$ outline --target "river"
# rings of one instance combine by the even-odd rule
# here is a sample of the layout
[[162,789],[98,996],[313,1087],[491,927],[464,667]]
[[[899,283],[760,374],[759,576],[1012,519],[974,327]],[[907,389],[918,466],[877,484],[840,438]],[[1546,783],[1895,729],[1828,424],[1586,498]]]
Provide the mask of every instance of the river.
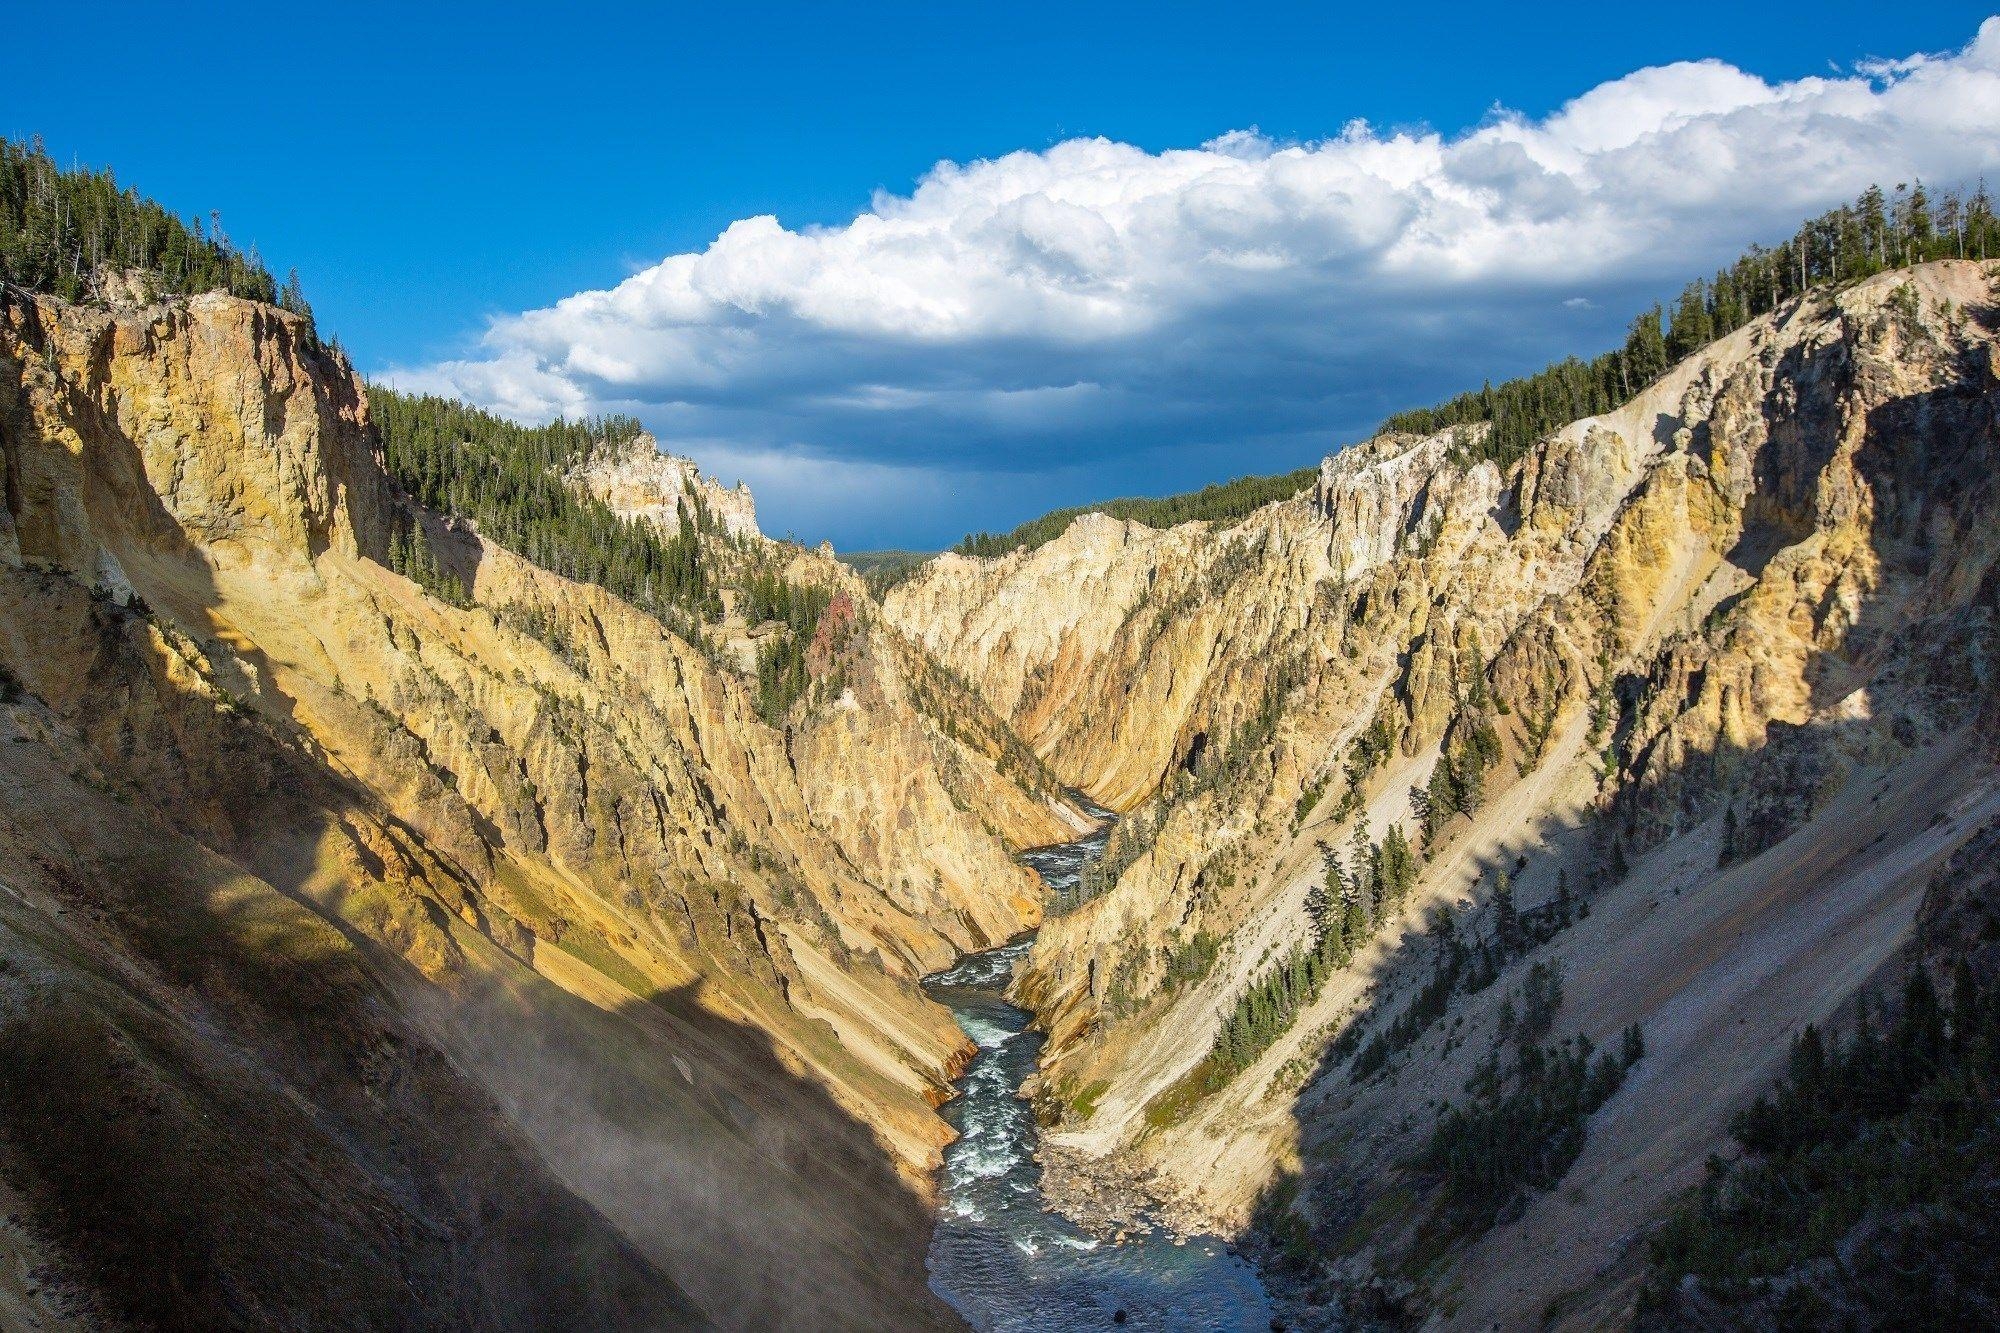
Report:
[[[1039,1129],[1018,1089],[1035,1069],[1043,1038],[1028,1029],[1030,1014],[1007,1002],[1005,991],[1030,939],[967,957],[924,983],[930,996],[949,1007],[978,1049],[942,1113],[961,1135],[943,1155],[940,1216],[928,1257],[932,1288],[979,1331],[1109,1329],[1268,1330],[1272,1313],[1254,1269],[1215,1237],[1193,1237],[1179,1245],[1161,1229],[1142,1230],[1122,1244],[1092,1237],[1046,1207],[1034,1154]],[[1079,842],[1025,853],[1023,859],[1042,875],[1059,900],[1074,891],[1082,865],[1103,850],[1105,830]]]

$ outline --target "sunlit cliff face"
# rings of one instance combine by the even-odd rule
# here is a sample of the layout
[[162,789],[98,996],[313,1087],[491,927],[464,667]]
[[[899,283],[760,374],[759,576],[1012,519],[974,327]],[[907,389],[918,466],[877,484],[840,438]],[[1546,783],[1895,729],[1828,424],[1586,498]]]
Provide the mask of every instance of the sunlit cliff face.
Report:
[[[1878,277],[1811,298],[1702,349],[1620,410],[1559,429],[1510,468],[1465,463],[1453,435],[1385,437],[1327,460],[1316,488],[1221,530],[1194,523],[1164,532],[1093,516],[1046,545],[984,561],[942,556],[888,596],[888,617],[968,675],[1065,778],[1128,810],[1107,888],[1044,925],[1014,993],[1051,1034],[1042,1069],[1047,1146],[1142,1180],[1193,1227],[1303,1226],[1332,1253],[1364,1214],[1382,1234],[1351,1266],[1357,1284],[1420,1241],[1431,1179],[1409,1171],[1441,1104],[1457,1102],[1534,962],[1564,968],[1569,990],[1559,1029],[1611,1050],[1631,1022],[1646,1031],[1639,1082],[1600,1111],[1572,1182],[1465,1248],[1449,1269],[1483,1319],[1530,1318],[1557,1292],[1591,1288],[1579,1308],[1608,1318],[1621,1298],[1594,1271],[1726,1142],[1729,1110],[1767,1085],[1797,1023],[1822,1020],[1894,954],[1932,872],[1990,816],[1991,545],[1983,515],[1994,436],[1993,275],[1979,262],[1947,262]],[[1396,825],[1423,853],[1413,889],[1253,1059],[1219,1085],[1190,1084],[1239,999],[1314,935],[1313,902]],[[1408,1015],[1445,952],[1440,931],[1490,949],[1502,869],[1517,913],[1546,912],[1567,892],[1570,924],[1530,950],[1502,953],[1484,990],[1451,992],[1432,1018],[1400,1027],[1387,1072],[1355,1073],[1354,1059]],[[1536,1249],[1550,1229],[1591,1238],[1572,1262]],[[1455,782],[1476,765],[1478,795],[1451,797]]]
[[[635,1291],[727,1323],[819,1327],[830,1310],[864,1310],[920,1326],[944,1317],[922,1278],[929,1175],[948,1132],[933,1112],[966,1048],[963,1034],[915,989],[916,976],[1035,924],[1040,895],[1010,848],[1071,837],[1083,820],[1021,756],[1004,726],[878,619],[861,586],[824,556],[771,546],[770,557],[837,586],[843,611],[812,646],[844,689],[802,702],[783,728],[763,721],[732,643],[757,628],[726,620],[703,648],[601,589],[554,575],[459,524],[415,512],[382,474],[361,384],[300,318],[226,296],[101,310],[8,292],[0,334],[0,445],[6,452],[0,632],[14,760],[1,837],[21,864],[3,940],[11,976],[80,1008],[63,1027],[102,1033],[111,1069],[130,1042],[191,1123],[230,1122],[304,1101],[356,1144],[400,1141],[360,1084],[412,1061],[439,1060],[435,1098],[482,1107],[455,1132],[408,1140],[409,1171],[444,1172],[463,1155],[492,1162],[487,1207],[531,1219],[538,1198],[570,1199],[518,1232],[561,1254],[560,1225],[601,1250],[608,1286],[549,1297],[583,1324],[662,1323]],[[322,1217],[335,1240],[395,1252],[352,1183],[350,1149],[314,1137],[308,1118],[271,1127],[278,1153],[316,1154],[308,1202],[290,1201],[223,1138],[194,1136],[156,1172],[114,1170],[103,1187],[36,1173],[37,1204],[76,1218],[154,1216],[175,1170],[210,1179],[229,1217]],[[262,992],[289,1006],[323,954],[347,986],[374,987],[383,1037],[333,1004],[307,1031],[265,1025],[237,999]],[[467,589],[466,606],[438,599],[389,569],[390,536],[415,524]],[[475,1259],[462,1287],[418,1284],[440,1305],[514,1300],[504,1246]],[[119,1293],[172,1288],[85,1241],[70,1255],[79,1285]],[[206,1271],[282,1311],[293,1297],[246,1251],[218,1245]],[[687,477],[641,458],[608,479],[638,520]],[[716,559],[766,548],[720,491]],[[266,1064],[227,1098],[202,1080],[241,1047]],[[381,1297],[371,1268],[334,1305],[355,1312]],[[299,1075],[308,1042],[349,1056]],[[85,976],[122,977],[136,1009]],[[164,1003],[171,1035],[133,1026]],[[53,1060],[39,1028],[8,1031]],[[120,1139],[105,1160],[158,1150]],[[255,981],[242,968],[300,969]]]

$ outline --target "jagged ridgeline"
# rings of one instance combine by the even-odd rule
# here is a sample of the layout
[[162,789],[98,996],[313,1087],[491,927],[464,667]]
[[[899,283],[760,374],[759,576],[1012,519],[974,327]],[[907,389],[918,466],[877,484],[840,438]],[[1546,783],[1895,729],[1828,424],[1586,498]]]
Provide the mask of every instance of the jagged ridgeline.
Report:
[[[1532,374],[1462,393],[1438,405],[1401,412],[1388,418],[1380,429],[1427,436],[1455,426],[1467,427],[1457,441],[1462,463],[1490,459],[1505,467],[1521,457],[1538,439],[1572,421],[1616,410],[1693,351],[1816,288],[1855,281],[1895,268],[1932,260],[2000,257],[2000,224],[1984,184],[1970,192],[1930,191],[1920,182],[1888,192],[1873,186],[1854,202],[1810,220],[1776,248],[1754,246],[1710,279],[1690,282],[1669,311],[1657,305],[1634,318],[1624,344],[1587,361],[1572,356]],[[1271,502],[1291,498],[1312,484],[1318,473],[1311,468],[1278,475],[1243,477],[1193,492],[1157,498],[1124,498],[1052,511],[1002,534],[970,533],[953,549],[966,556],[995,557],[1022,547],[1033,550],[1058,538],[1075,518],[1094,512],[1160,529],[1195,520],[1229,525]],[[898,565],[888,584],[907,576],[913,566]]]
[[207,229],[199,219],[190,222],[117,182],[110,170],[61,169],[36,139],[25,143],[0,139],[0,280],[74,301],[93,294],[100,270],[143,270],[155,285],[153,295],[190,295],[219,290],[248,299],[274,303],[310,318],[295,271],[281,289],[255,250],[239,251],[227,238],[218,215],[212,213]]
[[1948,190],[1933,194],[1920,183],[1888,193],[1873,186],[1853,202],[1804,223],[1793,236],[1773,249],[1755,246],[1709,279],[1690,282],[1673,305],[1670,318],[1658,304],[1633,320],[1624,345],[1586,362],[1573,356],[1531,375],[1461,394],[1440,405],[1390,416],[1381,429],[1428,436],[1454,426],[1489,425],[1485,432],[1466,431],[1457,444],[1465,462],[1488,458],[1508,467],[1546,434],[1572,421],[1613,411],[1698,348],[1819,287],[1856,281],[1895,268],[1938,259],[1983,259],[2000,254],[2000,226],[1983,183],[1970,196]]
[[968,535],[954,548],[960,554],[979,557],[999,556],[1021,547],[1035,549],[1059,537],[1074,519],[1093,512],[1155,528],[1167,528],[1190,521],[1227,523],[1240,519],[1275,501],[1291,498],[1311,484],[1318,474],[1315,467],[1275,476],[1248,476],[1202,488],[1194,492],[1158,498],[1124,498],[1054,511],[999,535],[982,532]]

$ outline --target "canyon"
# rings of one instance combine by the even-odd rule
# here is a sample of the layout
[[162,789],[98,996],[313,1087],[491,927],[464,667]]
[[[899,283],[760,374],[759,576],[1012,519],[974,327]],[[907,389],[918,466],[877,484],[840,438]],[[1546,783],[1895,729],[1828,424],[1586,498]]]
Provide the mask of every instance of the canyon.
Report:
[[[926,1272],[950,1095],[976,1048],[921,980],[1034,932],[1008,994],[1046,1036],[1031,1092],[1052,1199],[1110,1195],[1182,1229],[1236,1238],[1279,1278],[1290,1322],[1597,1327],[1643,1316],[1647,1233],[1728,1146],[1731,1118],[1781,1077],[1791,1034],[1854,1014],[1858,995],[1979,935],[1957,881],[2000,814],[1994,685],[2000,380],[1994,265],[1942,260],[1807,294],[1699,349],[1613,411],[1563,426],[1506,465],[1477,455],[1483,425],[1382,434],[1329,455],[1311,489],[1237,519],[1158,528],[1089,513],[1047,543],[988,558],[940,554],[880,591],[821,549],[763,537],[752,501],[637,433],[571,464],[560,483],[626,522],[685,537],[719,588],[715,615],[683,624],[418,504],[391,473],[369,386],[301,314],[221,293],[166,298],[110,273],[90,301],[0,289],[0,1187],[0,1324],[34,1329],[180,1324],[195,1310],[231,1326],[955,1327]],[[1553,1188],[1523,1188],[1483,1224],[1441,1230],[1447,1194],[1418,1162],[1446,1104],[1462,1101],[1552,975],[1546,1030],[1604,1053],[1643,1033]],[[1241,999],[1324,934],[1330,896],[1372,882],[1352,943],[1254,1050],[1222,1049]],[[1119,813],[1101,862],[1051,892],[1017,854],[1082,838],[1098,823],[1085,797]],[[772,579],[825,600],[798,640],[751,605]],[[775,705],[765,684],[787,642],[807,683]],[[394,569],[416,540],[453,596]],[[1385,844],[1413,847],[1407,875],[1381,870]]]

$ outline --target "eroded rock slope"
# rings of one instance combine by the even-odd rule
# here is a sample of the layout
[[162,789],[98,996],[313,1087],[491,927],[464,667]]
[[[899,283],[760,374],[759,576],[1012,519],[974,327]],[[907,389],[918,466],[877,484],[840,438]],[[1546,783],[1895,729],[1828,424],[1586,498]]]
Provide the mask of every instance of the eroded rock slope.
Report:
[[[441,1326],[920,1326],[949,1321],[924,1284],[928,1174],[947,1131],[933,1113],[966,1042],[915,976],[1035,924],[1041,903],[1009,848],[1063,837],[1078,819],[998,721],[880,619],[857,585],[843,589],[812,648],[839,682],[766,721],[726,650],[689,641],[602,589],[561,578],[410,504],[385,477],[362,385],[303,319],[225,296],[88,308],[9,289],[0,294],[0,684],[0,1047],[0,1147],[12,1196],[0,1309],[10,1321],[160,1319],[200,1310],[242,1326],[388,1322],[414,1300]],[[469,593],[461,607],[389,570],[388,545],[414,524]],[[595,489],[643,520],[672,499],[647,459],[627,458]],[[765,560],[816,559],[758,537],[746,501],[717,541]],[[293,1261],[266,1262],[281,1218]]]
[[[1316,489],[1222,530],[1195,523],[1165,532],[1089,517],[1046,546],[987,561],[942,556],[889,596],[889,618],[969,677],[1066,780],[1127,811],[1101,891],[1044,926],[1019,990],[1052,1033],[1041,1103],[1064,1163],[1145,1183],[1193,1220],[1288,1239],[1317,1284],[1303,1297],[1470,1327],[1531,1325],[1549,1311],[1588,1327],[1626,1311],[1641,1275],[1643,1230],[1725,1142],[1728,1115],[1771,1083],[1797,1026],[1832,1016],[1896,956],[1931,870],[2000,812],[1993,772],[1994,463],[2000,456],[1994,272],[1983,264],[1944,262],[1875,278],[1786,307],[1698,352],[1618,411],[1560,429],[1509,468],[1467,460],[1474,430],[1378,438],[1327,459]],[[1464,1182],[1424,1158],[1443,1107],[1476,1105],[1482,1068],[1507,1087],[1530,1002],[1542,1037],[1615,1052],[1636,1023],[1644,1049],[1581,1126],[1588,1140],[1553,1182],[1529,1180],[1495,1216],[1473,1216]],[[1416,853],[1402,874],[1380,870],[1392,826]],[[1318,972],[1298,960],[1340,931]]]

